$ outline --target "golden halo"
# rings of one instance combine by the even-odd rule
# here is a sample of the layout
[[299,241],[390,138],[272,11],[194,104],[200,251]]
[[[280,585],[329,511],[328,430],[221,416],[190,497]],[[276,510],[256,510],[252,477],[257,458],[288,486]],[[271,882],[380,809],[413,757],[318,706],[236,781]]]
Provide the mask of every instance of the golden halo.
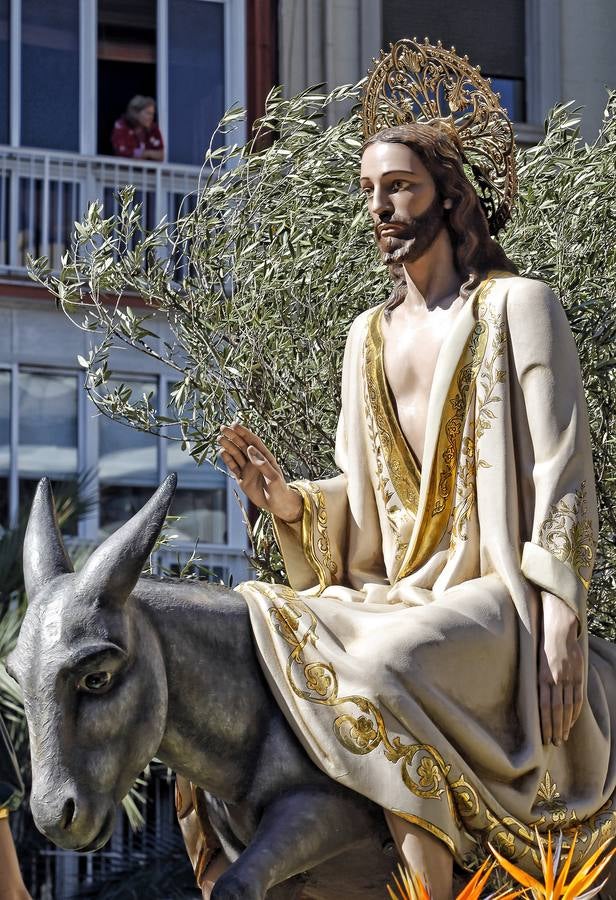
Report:
[[515,145],[512,125],[489,81],[481,75],[479,67],[471,67],[467,56],[458,57],[453,46],[449,51],[440,44],[431,45],[427,38],[420,44],[416,38],[399,40],[375,60],[362,93],[361,115],[365,139],[385,128],[416,122],[438,125],[451,131],[466,163],[488,220],[491,234],[496,235],[511,216],[517,188],[515,165]]

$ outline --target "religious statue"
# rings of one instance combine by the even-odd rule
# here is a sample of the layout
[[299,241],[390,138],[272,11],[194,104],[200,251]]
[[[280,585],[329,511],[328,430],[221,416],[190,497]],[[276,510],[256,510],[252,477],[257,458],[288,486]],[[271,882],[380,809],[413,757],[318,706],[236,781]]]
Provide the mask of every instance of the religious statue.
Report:
[[616,648],[587,633],[585,602],[595,558],[598,525],[587,414],[574,342],[562,306],[546,284],[521,277],[494,237],[511,216],[516,187],[512,128],[488,82],[455,52],[405,39],[377,60],[361,101],[364,132],[360,177],[379,249],[394,279],[390,299],[361,313],[351,326],[344,355],[336,478],[287,484],[280,464],[256,434],[239,421],[221,428],[221,457],[249,499],[272,514],[289,584],[245,582],[235,590],[207,584],[140,577],[171,503],[176,480],[171,475],[144,508],[96,549],[79,573],[74,573],[58,529],[48,480],[41,481],[33,504],[24,547],[24,571],[29,607],[8,668],[21,683],[31,739],[33,779],[31,806],[39,829],[63,848],[97,850],[110,838],[118,803],[154,754],[179,774],[178,810],[203,896],[217,900],[382,897],[388,835],[381,809],[404,864],[425,879],[435,900],[451,897],[453,861],[470,870],[491,846],[532,873],[539,864],[542,834],[562,831],[566,847],[576,834],[574,868],[616,830],[616,765],[611,734],[616,712]]
[[493,238],[510,216],[515,195],[512,127],[487,81],[465,60],[439,46],[400,40],[376,64],[363,95],[364,138],[360,178],[383,261],[390,267],[394,282],[390,300],[359,315],[350,328],[343,363],[341,413],[336,441],[337,478],[287,484],[280,464],[255,433],[237,421],[220,429],[221,457],[252,502],[272,515],[290,586],[250,582],[238,586],[247,602],[260,660],[273,693],[308,754],[330,777],[380,804],[405,865],[425,876],[434,898],[451,897],[453,859],[468,869],[489,843],[531,870],[538,859],[535,831],[582,829],[581,855],[616,830],[616,771],[611,733],[616,707],[616,648],[587,634],[585,602],[593,566],[598,529],[589,428],[575,345],[562,306],[546,284],[522,277]]

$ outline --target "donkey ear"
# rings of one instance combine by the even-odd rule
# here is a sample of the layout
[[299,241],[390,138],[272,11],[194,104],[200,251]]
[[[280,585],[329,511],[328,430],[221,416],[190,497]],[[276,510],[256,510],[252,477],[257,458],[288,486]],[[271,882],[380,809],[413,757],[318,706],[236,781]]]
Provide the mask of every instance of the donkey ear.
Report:
[[73,571],[73,567],[66,551],[58,525],[53,496],[49,479],[45,476],[39,482],[32,505],[24,540],[23,555],[23,565],[26,594],[29,600],[46,584],[56,577]]
[[142,509],[98,547],[87,561],[78,576],[80,584],[115,603],[122,603],[128,599],[157,540],[175,492],[178,477],[174,474],[170,474]]

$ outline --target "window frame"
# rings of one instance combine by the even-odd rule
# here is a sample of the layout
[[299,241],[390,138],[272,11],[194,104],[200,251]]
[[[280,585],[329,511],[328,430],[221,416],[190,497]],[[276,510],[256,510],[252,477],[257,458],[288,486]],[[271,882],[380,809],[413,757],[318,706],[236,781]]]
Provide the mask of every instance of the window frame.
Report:
[[[97,81],[97,29],[98,23],[97,0],[79,0],[79,152],[84,155],[97,156],[97,104],[98,100]],[[212,2],[224,5],[225,53],[225,109],[236,103],[246,107],[246,0],[195,0],[195,2]],[[10,147],[21,147],[21,108],[22,0],[10,0],[10,44],[9,131]],[[157,0],[157,98],[158,120],[164,137],[168,134],[169,93],[168,88],[168,13],[170,0]],[[243,122],[226,140],[230,143],[243,143],[246,138],[246,126]]]
[[[98,469],[99,458],[98,419],[95,409],[83,387],[83,370],[66,366],[11,362],[5,362],[0,358],[0,371],[8,371],[11,375],[9,440],[10,452],[8,481],[9,487],[9,527],[16,526],[19,510],[19,372],[23,371],[75,377],[78,383],[77,398],[77,475],[93,471],[91,489],[99,496],[100,487]],[[235,499],[231,478],[225,478],[226,504],[226,542],[221,544],[198,542],[198,552],[205,557],[224,554],[225,550],[246,550],[248,545],[241,509]],[[160,398],[168,398],[173,377],[159,372],[126,371],[114,373],[115,378],[129,380],[144,379],[156,381]],[[99,542],[99,508],[98,504],[80,518],[77,536],[79,540],[94,543]],[[152,491],[163,481],[169,472],[166,449],[169,441],[160,434],[156,436],[157,470],[157,484],[152,485]],[[176,541],[170,547],[170,553],[189,554],[195,545],[193,541]]]

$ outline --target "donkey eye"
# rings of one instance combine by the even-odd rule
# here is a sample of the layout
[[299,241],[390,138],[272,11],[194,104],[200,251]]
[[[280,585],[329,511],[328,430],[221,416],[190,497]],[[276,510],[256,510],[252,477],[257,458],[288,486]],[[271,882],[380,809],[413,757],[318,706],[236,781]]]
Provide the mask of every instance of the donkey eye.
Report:
[[91,693],[100,693],[110,686],[112,678],[111,672],[101,671],[99,672],[89,673],[80,680],[78,687],[80,690],[84,690]]

